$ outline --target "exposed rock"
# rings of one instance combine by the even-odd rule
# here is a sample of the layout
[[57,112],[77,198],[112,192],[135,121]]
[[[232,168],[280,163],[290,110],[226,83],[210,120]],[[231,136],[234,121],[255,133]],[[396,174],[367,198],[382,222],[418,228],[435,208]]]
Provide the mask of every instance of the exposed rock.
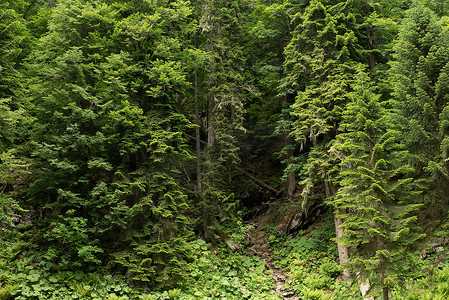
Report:
[[445,247],[449,245],[449,239],[435,239],[429,246],[432,248],[423,250],[420,253],[420,258],[423,259],[428,255],[436,253],[444,252],[445,251]]
[[312,206],[306,207],[302,210],[295,214],[293,216],[290,220],[287,226],[286,232],[289,234],[296,231],[305,229],[316,221],[326,210],[326,206],[319,204],[313,204]]

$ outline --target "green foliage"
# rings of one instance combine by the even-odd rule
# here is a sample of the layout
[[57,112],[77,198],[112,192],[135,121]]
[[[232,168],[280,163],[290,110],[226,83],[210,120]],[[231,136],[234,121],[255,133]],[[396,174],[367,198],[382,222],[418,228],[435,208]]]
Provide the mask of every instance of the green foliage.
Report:
[[400,28],[398,39],[395,44],[394,53],[395,61],[391,62],[392,67],[391,72],[395,97],[394,106],[398,112],[396,120],[402,131],[401,138],[413,157],[409,161],[411,165],[416,166],[419,177],[428,179],[427,183],[429,190],[425,195],[425,199],[442,200],[448,187],[447,180],[447,164],[443,162],[446,158],[446,108],[448,103],[446,87],[449,58],[449,32],[443,25],[443,19],[438,18],[434,12],[428,8],[417,3],[409,10]]
[[329,172],[337,162],[329,154],[330,143],[339,132],[345,106],[350,100],[348,96],[353,90],[356,77],[356,70],[366,62],[366,56],[362,51],[362,45],[367,38],[361,29],[369,26],[365,22],[367,18],[364,12],[366,7],[361,8],[356,1],[337,1],[331,2],[311,1],[306,8],[295,16],[300,21],[293,31],[291,41],[285,48],[285,56],[284,69],[286,76],[281,85],[283,92],[295,93],[295,101],[291,106],[292,110],[291,115],[292,119],[289,133],[299,144],[301,150],[309,151],[305,168],[307,177],[302,180],[301,185],[303,189],[302,194],[305,197],[318,194],[325,188],[327,197],[335,192],[329,184],[330,179],[336,175]]
[[182,279],[190,273],[191,269],[191,263],[194,258],[191,245],[187,243],[184,237],[178,237],[167,240],[162,243],[151,239],[147,239],[144,244],[141,240],[140,244],[134,243],[132,252],[128,250],[124,253],[115,254],[115,262],[120,265],[127,268],[127,274],[131,281],[135,282],[143,286],[149,286],[153,287],[158,286],[162,288],[168,288],[176,285],[182,283]]
[[16,6],[9,4],[9,1],[3,1],[0,5],[0,48],[2,49],[0,52],[0,99],[10,97],[16,94],[18,88],[20,88],[22,79],[20,69],[23,59],[29,51],[32,45],[32,40],[28,31],[25,20],[20,16]]
[[14,220],[23,210],[20,206],[19,202],[15,199],[19,194],[18,188],[25,179],[26,175],[29,173],[27,169],[27,163],[23,160],[16,157],[14,149],[10,149],[1,153],[0,154],[0,226],[3,227],[11,226]]
[[[355,68],[356,63],[355,58],[357,51],[357,41],[354,34],[355,26],[355,20],[350,12],[340,4],[325,6],[319,1],[312,1],[301,16],[303,21],[294,31],[292,40],[285,50],[286,56],[285,68],[289,75],[285,84],[289,87],[298,86],[304,82],[306,87],[297,94],[295,104],[291,107],[295,110],[292,114],[296,119],[292,133],[299,142],[303,145],[308,141],[315,145],[318,138],[332,130],[333,124],[339,122],[343,104],[347,102],[345,95],[351,84],[351,69]],[[313,36],[323,36],[322,40],[313,43]],[[322,85],[323,81],[329,84]]]
[[[244,162],[276,188],[286,179],[294,185],[297,178],[305,202],[326,200],[344,220],[345,233],[337,241],[351,248],[350,264],[358,275],[369,278],[372,285],[394,288],[393,297],[447,298],[446,267],[427,277],[419,274],[422,265],[410,254],[422,245],[419,213],[423,203],[436,203],[446,211],[449,171],[449,43],[448,5],[443,1],[255,0],[248,1],[120,0],[4,0],[0,8],[0,299],[277,299],[268,266],[251,255],[222,249],[224,244],[242,246],[244,238],[240,200],[256,190],[234,174],[235,165]],[[291,273],[291,285],[303,299],[357,299],[356,287],[336,280],[342,269],[337,265],[333,223],[331,218],[294,238],[280,234],[276,227],[265,227],[274,257]],[[200,178],[194,178],[193,142],[185,138],[199,128],[199,138],[208,142],[196,159],[200,160]],[[193,126],[194,98],[199,98],[199,121]],[[394,282],[407,276],[408,292]],[[438,235],[444,237],[445,220],[441,217]],[[288,197],[294,202],[294,195],[289,184]],[[199,179],[203,187],[193,188]]]
[[18,284],[17,289],[13,293],[16,299],[87,299],[104,299],[105,294],[109,299],[129,299],[128,295],[132,292],[130,287],[112,280],[110,274],[102,277],[97,274],[89,274],[81,272],[66,272],[48,276],[48,273],[37,272],[33,270],[24,278],[20,275],[24,273],[19,273],[17,278],[22,282]]
[[443,265],[440,267],[435,269],[428,275],[416,280],[412,279],[408,279],[406,283],[405,287],[401,287],[396,290],[392,293],[392,299],[405,299],[409,300],[422,299],[446,299],[449,295],[449,287],[448,283],[449,275],[449,270],[447,266]]
[[[277,264],[282,267],[291,266],[292,262],[297,262],[299,264],[313,262],[309,266],[316,270],[317,270],[316,260],[319,259],[320,263],[327,263],[335,259],[336,251],[334,242],[332,240],[334,237],[334,230],[333,221],[330,215],[326,215],[321,223],[315,225],[306,232],[302,231],[298,232],[296,237],[292,238],[287,238],[286,236],[278,235],[279,230],[274,227],[266,227],[267,232],[271,232],[276,233],[276,237],[274,245],[273,253],[278,259]],[[324,260],[322,261],[321,256]]]
[[[36,123],[32,133],[34,180],[29,190],[29,203],[40,215],[38,241],[45,245],[47,259],[56,259],[61,267],[75,266],[83,267],[107,263],[109,253],[129,251],[126,256],[147,263],[154,258],[155,264],[142,268],[154,282],[155,277],[164,282],[179,275],[185,263],[182,259],[188,220],[182,213],[187,209],[185,192],[179,184],[182,165],[191,158],[185,149],[183,133],[192,127],[188,119],[176,111],[175,99],[188,85],[181,60],[184,56],[183,37],[195,28],[189,17],[192,11],[186,2],[141,3],[141,10],[123,3],[110,4],[106,1],[91,2],[80,1],[60,1],[53,7],[47,33],[43,35],[28,60],[28,75],[32,78],[27,92]],[[143,271],[126,262],[130,273]],[[172,25],[180,30],[171,31]]]
[[277,228],[273,225],[267,225],[262,228],[262,230],[269,234],[267,242],[269,243],[272,248],[277,248],[284,242],[286,238],[285,234],[281,234],[279,229]]
[[[278,238],[278,244],[271,248],[273,252],[273,257],[276,266],[285,268],[289,275],[290,279],[287,284],[293,288],[302,299],[362,299],[359,295],[358,287],[355,285],[350,286],[348,282],[338,280],[342,272],[342,268],[338,263],[336,246],[333,240],[334,236],[334,226],[332,216],[328,214],[322,221],[314,225],[305,232],[298,232],[297,237],[291,237],[283,242]],[[274,229],[267,227],[268,232]]]
[[9,242],[2,245],[0,252],[0,299],[104,299],[105,295],[114,294],[123,296],[130,295],[132,290],[128,284],[126,284],[122,278],[114,278],[110,275],[104,275],[98,268],[96,273],[89,273],[80,269],[62,270],[56,264],[52,262],[52,258],[41,254],[34,249],[34,245],[22,241],[29,238],[27,233],[21,234],[17,232],[11,232],[11,234],[8,238]]
[[191,274],[191,281],[188,282],[189,286],[186,292],[186,297],[180,297],[180,299],[196,299],[206,297],[218,297],[222,299],[280,299],[270,293],[273,282],[270,274],[264,274],[265,267],[265,263],[252,256],[230,253],[223,249],[221,253],[215,254],[208,250],[204,241],[198,240],[195,247],[198,250],[202,249],[202,253],[195,262],[193,271]]
[[201,100],[199,104],[201,119],[198,121],[207,137],[207,146],[198,158],[201,162],[201,181],[202,189],[194,196],[193,209],[199,212],[197,227],[199,231],[203,232],[208,241],[218,242],[217,235],[225,229],[223,225],[237,223],[236,212],[237,202],[231,189],[232,183],[232,168],[240,162],[238,137],[242,135],[245,130],[242,125],[244,119],[246,98],[250,96],[250,83],[247,79],[244,46],[249,40],[245,30],[247,20],[241,16],[248,14],[250,6],[237,2],[206,0],[195,3],[198,14],[199,30],[195,38],[195,48],[205,54],[200,61],[203,64],[195,66],[195,74],[201,74],[196,80],[197,87],[195,91]]
[[96,257],[96,253],[102,253],[104,250],[97,246],[97,241],[90,242],[88,236],[91,231],[91,229],[87,227],[87,220],[81,217],[73,217],[75,210],[69,210],[67,213],[68,217],[62,218],[61,221],[50,224],[51,231],[43,235],[48,241],[60,244],[58,248],[52,248],[56,251],[51,254],[55,256],[57,252],[59,257],[64,257],[67,255],[72,255],[75,261],[75,265],[79,265],[83,263],[92,264],[101,264],[101,261]]
[[398,131],[391,128],[388,113],[376,95],[372,93],[363,72],[359,72],[360,79],[355,92],[351,94],[354,101],[348,104],[343,117],[342,126],[347,132],[338,135],[332,149],[335,156],[341,159],[338,181],[340,188],[332,202],[336,210],[336,215],[344,220],[342,226],[345,232],[336,240],[353,250],[348,263],[361,278],[369,277],[372,288],[378,284],[384,287],[391,286],[408,273],[410,260],[413,251],[420,247],[421,240],[425,237],[417,223],[417,212],[422,205],[418,201],[418,196],[421,192],[422,187],[410,177],[413,169],[405,163],[408,155],[399,141]]

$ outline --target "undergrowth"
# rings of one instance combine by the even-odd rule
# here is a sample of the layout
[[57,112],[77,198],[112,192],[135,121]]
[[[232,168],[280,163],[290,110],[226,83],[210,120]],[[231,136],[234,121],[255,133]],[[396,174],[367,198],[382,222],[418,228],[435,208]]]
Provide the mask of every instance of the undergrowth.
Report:
[[168,290],[160,291],[143,290],[131,285],[126,277],[108,274],[112,271],[105,268],[92,273],[81,269],[75,270],[60,270],[49,261],[45,259],[45,254],[39,254],[23,241],[17,238],[15,242],[2,242],[0,253],[0,300],[17,299],[21,300],[30,299],[56,299],[60,300],[69,299],[119,300],[136,299],[154,300],[173,299],[232,299],[273,300],[279,298],[271,293],[273,285],[273,280],[266,268],[265,263],[259,260],[254,256],[232,251],[224,247],[213,247],[200,239],[193,241],[189,244],[195,258],[190,271],[183,282]]
[[[346,299],[363,299],[356,284],[341,280],[342,268],[339,264],[337,248],[334,240],[335,236],[335,229],[332,215],[329,214],[306,230],[297,232],[294,237],[283,234],[274,226],[266,226],[262,229],[269,235],[268,240],[272,252],[275,265],[284,269],[291,276],[287,286],[293,288],[301,300],[322,300],[331,299],[335,300]],[[391,292],[390,298],[396,300],[438,300],[449,299],[449,263],[443,263],[435,264],[436,257],[430,256],[423,261],[417,253],[414,263],[414,270],[410,270],[408,278],[402,278]],[[378,293],[374,292],[376,300],[383,298]],[[438,257],[444,257],[446,253],[440,253]]]
[[321,221],[313,225],[306,230],[299,231],[293,236],[281,235],[275,227],[269,226],[264,227],[263,230],[269,234],[268,241],[270,243],[275,266],[282,268],[289,274],[290,278],[287,288],[291,287],[295,290],[300,299],[311,300],[315,299],[319,300],[324,299],[359,299],[356,290],[345,282],[341,280],[341,268],[338,263],[338,255],[335,242],[333,240],[335,233],[332,215],[328,215]]
[[[53,263],[47,253],[40,253],[28,243],[26,234],[14,233],[7,237],[4,232],[0,241],[0,300],[20,299],[63,299],[128,300],[136,299],[155,300],[176,299],[185,300],[208,299],[228,299],[273,300],[282,298],[273,292],[274,283],[271,270],[264,262],[243,250],[233,251],[225,246],[213,246],[200,239],[192,240],[188,246],[194,259],[183,281],[168,289],[162,290],[140,289],[130,283],[128,278],[114,273],[113,269],[105,267],[92,271],[84,269],[62,269]],[[285,287],[294,290],[299,298],[304,300],[339,299],[361,299],[357,284],[351,285],[341,279],[342,270],[338,263],[337,251],[334,239],[334,227],[332,216],[329,215],[305,231],[300,231],[294,236],[282,234],[273,226],[266,226],[263,230],[269,234],[269,242],[275,266],[284,269],[290,278]],[[449,265],[446,263],[432,264],[433,256],[423,261],[417,256],[416,260],[421,269],[407,277],[391,291],[391,299],[422,300],[449,299]],[[242,245],[244,239],[240,235],[236,240]]]

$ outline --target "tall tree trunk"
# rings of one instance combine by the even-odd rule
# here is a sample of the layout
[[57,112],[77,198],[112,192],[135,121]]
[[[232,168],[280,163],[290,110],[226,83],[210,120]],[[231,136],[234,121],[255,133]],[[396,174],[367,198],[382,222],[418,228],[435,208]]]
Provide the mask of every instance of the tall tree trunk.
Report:
[[[196,150],[196,166],[197,184],[197,188],[198,192],[202,192],[201,174],[201,143],[200,129],[202,122],[200,117],[199,106],[199,97],[198,70],[198,66],[196,63],[194,71],[194,85],[195,91],[194,89],[195,111],[195,118],[196,126],[195,130]],[[197,33],[195,33],[194,38],[194,45],[195,49],[198,49]],[[195,3],[195,11],[197,11],[198,1],[196,0]]]
[[[209,91],[208,100],[208,112],[207,123],[208,133],[207,142],[208,142],[207,146],[210,147],[214,144],[214,140],[213,121],[214,112],[215,104],[215,95],[213,91]],[[213,74],[216,72],[215,60],[213,56],[214,55],[211,56],[210,73]],[[213,50],[213,41],[215,41],[215,35],[213,34],[210,36],[211,40],[209,44],[209,50],[212,54]],[[209,79],[209,87],[207,88],[211,89],[214,88],[216,83],[214,79]]]
[[37,0],[33,0],[28,6],[25,11],[22,17],[24,19],[25,19],[31,7],[33,6],[36,1]]
[[[195,68],[195,79],[194,77],[195,83],[195,113],[196,125],[197,125],[195,129],[196,143],[196,158],[197,156],[196,164],[197,184],[197,188],[198,192],[201,192],[202,188],[201,181],[201,161],[200,157],[201,151],[201,147],[200,140],[201,142],[200,131],[200,126],[201,122],[199,114],[199,101],[198,92],[199,94],[198,87],[198,71],[196,66]],[[196,41],[195,39],[195,43],[196,45]]]
[[[374,46],[372,38],[372,29],[369,25],[366,29],[366,34],[368,39],[369,49],[372,50],[374,50]],[[369,61],[370,69],[373,70],[375,66],[376,63],[374,53],[371,51],[369,57]]]
[[[337,248],[339,257],[340,265],[344,264],[348,262],[349,258],[348,248],[344,246],[339,243],[337,243]],[[343,218],[338,218],[335,214],[334,219],[336,234],[337,240],[343,233],[344,229],[340,226],[343,222]],[[336,193],[335,192],[331,183],[326,179],[324,183],[326,198],[327,198],[331,196]],[[343,280],[348,280],[350,276],[350,272],[347,268],[343,268]]]
[[[294,171],[290,171],[288,174],[287,193],[289,200],[292,201],[293,199],[293,195],[296,188],[296,177]],[[294,150],[290,148],[288,148],[286,156],[287,168],[292,163],[292,159]],[[286,133],[284,137],[285,139],[286,147],[289,147],[290,145],[294,145],[294,141],[291,137],[290,139],[288,133]],[[289,107],[289,105],[287,95],[282,96],[282,107],[287,108],[285,107]],[[285,120],[288,121],[290,120],[290,114],[285,114],[284,117]],[[278,77],[282,78],[283,74],[282,69]]]
[[[344,246],[339,243],[337,243],[337,249],[338,251],[340,264],[342,264],[347,263],[349,259],[349,255],[347,247]],[[339,218],[336,216],[334,216],[334,220],[336,232],[336,237],[339,238],[343,233],[344,229],[340,226],[343,222],[343,219]],[[348,280],[350,276],[349,270],[347,268],[343,268],[343,280]]]
[[[386,273],[385,267],[384,266],[380,272],[381,274],[382,289],[383,295],[383,300],[389,300],[389,286],[385,285]],[[383,261],[381,261],[381,264],[385,264],[386,263],[383,259]]]

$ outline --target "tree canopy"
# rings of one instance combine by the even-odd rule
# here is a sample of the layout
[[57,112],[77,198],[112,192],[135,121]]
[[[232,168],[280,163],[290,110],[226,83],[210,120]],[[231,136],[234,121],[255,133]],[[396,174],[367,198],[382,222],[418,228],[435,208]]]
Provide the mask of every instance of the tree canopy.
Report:
[[[321,266],[307,271],[299,256],[286,253],[277,266],[287,268],[295,294],[305,299],[360,298],[355,282],[368,288],[360,287],[361,297],[405,297],[404,285],[421,286],[419,272],[426,253],[444,252],[448,242],[449,142],[449,6],[445,1],[325,0],[132,0],[4,0],[0,5],[0,232],[0,293],[0,299],[63,299],[55,287],[79,280],[108,283],[110,296],[115,287],[117,299],[207,299],[221,296],[225,299],[277,299],[282,295],[262,289],[264,277],[244,277],[261,266],[249,237],[250,230],[263,230],[273,255],[283,256],[281,249],[307,252],[304,257]],[[326,249],[302,244],[301,234],[313,240],[318,231],[306,231],[330,220],[334,222],[323,241],[338,247]],[[253,223],[269,212],[283,217],[269,217],[275,225],[258,229]],[[205,279],[219,281],[224,290],[206,291]],[[123,280],[123,290],[110,282]],[[81,286],[73,294],[82,299]],[[273,273],[273,261],[265,261]],[[445,259],[442,253],[435,261]]]

